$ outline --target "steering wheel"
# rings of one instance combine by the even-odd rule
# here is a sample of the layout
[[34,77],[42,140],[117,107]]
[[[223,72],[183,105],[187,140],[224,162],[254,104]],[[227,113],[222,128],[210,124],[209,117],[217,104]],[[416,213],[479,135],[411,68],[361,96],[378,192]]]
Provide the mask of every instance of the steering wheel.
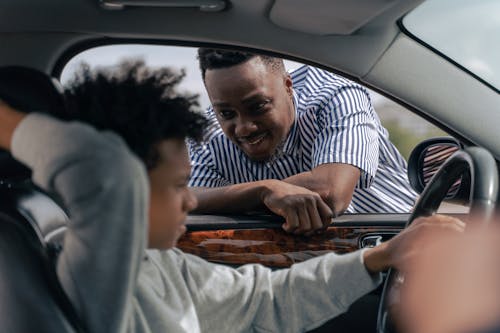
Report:
[[[417,217],[434,215],[451,187],[460,177],[470,173],[470,210],[469,214],[479,221],[490,222],[494,214],[498,192],[498,171],[495,159],[487,150],[479,147],[471,147],[456,152],[444,163],[422,192],[406,225],[407,228]],[[404,282],[404,275],[394,269],[389,269],[380,300],[377,321],[377,333],[387,333],[396,332],[393,320],[390,311],[400,309],[400,289]]]

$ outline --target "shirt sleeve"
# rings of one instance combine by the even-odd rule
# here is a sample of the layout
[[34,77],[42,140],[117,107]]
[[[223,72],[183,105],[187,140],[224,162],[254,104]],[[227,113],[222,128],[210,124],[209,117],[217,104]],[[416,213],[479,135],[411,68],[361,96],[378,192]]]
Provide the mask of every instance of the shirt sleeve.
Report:
[[379,146],[376,120],[371,113],[373,109],[368,92],[362,87],[355,84],[339,88],[333,96],[320,106],[317,115],[317,120],[319,128],[319,134],[316,139],[314,145],[313,167],[328,163],[344,163],[359,167],[361,175],[357,185],[358,188],[368,188],[371,184],[378,168],[379,154]]
[[48,192],[55,192],[62,198],[70,218],[64,237],[63,248],[57,260],[57,273],[63,287],[85,323],[89,332],[122,332],[130,315],[133,294],[136,287],[138,272],[146,244],[147,230],[147,205],[149,191],[145,167],[128,149],[122,139],[111,133],[102,133],[89,126],[75,122],[63,122],[41,114],[28,114],[15,130],[12,143],[13,155],[32,169],[34,182]]
[[223,177],[217,169],[214,162],[212,154],[207,145],[197,143],[190,141],[188,145],[192,169],[189,184],[190,187],[219,187],[231,185],[231,182]]
[[225,332],[229,326],[233,332],[245,331],[266,332],[301,332],[310,330],[345,312],[354,301],[377,287],[382,281],[381,274],[370,275],[364,266],[362,251],[343,255],[329,254],[294,265],[290,268],[275,271],[260,265],[246,265],[236,269],[207,262],[200,258],[174,250],[178,252],[180,266],[184,275],[183,279],[191,292],[201,326],[201,332]]

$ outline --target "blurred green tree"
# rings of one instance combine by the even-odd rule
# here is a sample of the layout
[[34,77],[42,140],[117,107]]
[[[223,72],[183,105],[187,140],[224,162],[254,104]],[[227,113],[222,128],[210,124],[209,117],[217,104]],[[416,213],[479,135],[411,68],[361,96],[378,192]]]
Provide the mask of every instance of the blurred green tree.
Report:
[[401,126],[397,120],[391,120],[383,122],[384,127],[388,130],[389,134],[390,141],[395,145],[406,160],[408,160],[410,154],[416,145],[425,140],[434,137],[447,136],[447,133],[434,126],[430,123],[428,127],[424,132],[417,133],[405,127]]

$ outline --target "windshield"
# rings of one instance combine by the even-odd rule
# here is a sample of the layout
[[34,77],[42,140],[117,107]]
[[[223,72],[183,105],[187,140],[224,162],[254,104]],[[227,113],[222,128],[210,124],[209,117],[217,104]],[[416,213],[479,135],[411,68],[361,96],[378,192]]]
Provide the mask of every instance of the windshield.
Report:
[[430,0],[423,3],[404,18],[403,24],[408,31],[418,38],[471,72],[496,89],[500,89],[500,1],[496,0]]

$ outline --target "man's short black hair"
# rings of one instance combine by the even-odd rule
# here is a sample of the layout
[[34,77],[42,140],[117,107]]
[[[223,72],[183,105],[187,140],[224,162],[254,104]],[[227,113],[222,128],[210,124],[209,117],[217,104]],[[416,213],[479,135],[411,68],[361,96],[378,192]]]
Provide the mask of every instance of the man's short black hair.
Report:
[[174,138],[183,139],[187,137],[197,141],[201,139],[206,121],[197,109],[198,105],[197,95],[181,94],[175,89],[185,75],[184,71],[177,72],[170,68],[149,69],[142,60],[123,61],[118,66],[107,69],[91,70],[88,65],[82,64],[69,84],[65,91],[68,106],[64,113],[56,116],[68,120],[79,120],[90,124],[100,130],[110,130],[120,135],[126,142],[129,147],[146,165],[149,169],[154,168],[158,160],[157,145],[164,140]]
[[203,80],[205,80],[205,76],[206,70],[225,68],[241,64],[255,57],[259,57],[265,65],[274,71],[285,71],[284,64],[282,59],[264,55],[252,53],[229,50],[206,48],[198,48],[198,58]]

